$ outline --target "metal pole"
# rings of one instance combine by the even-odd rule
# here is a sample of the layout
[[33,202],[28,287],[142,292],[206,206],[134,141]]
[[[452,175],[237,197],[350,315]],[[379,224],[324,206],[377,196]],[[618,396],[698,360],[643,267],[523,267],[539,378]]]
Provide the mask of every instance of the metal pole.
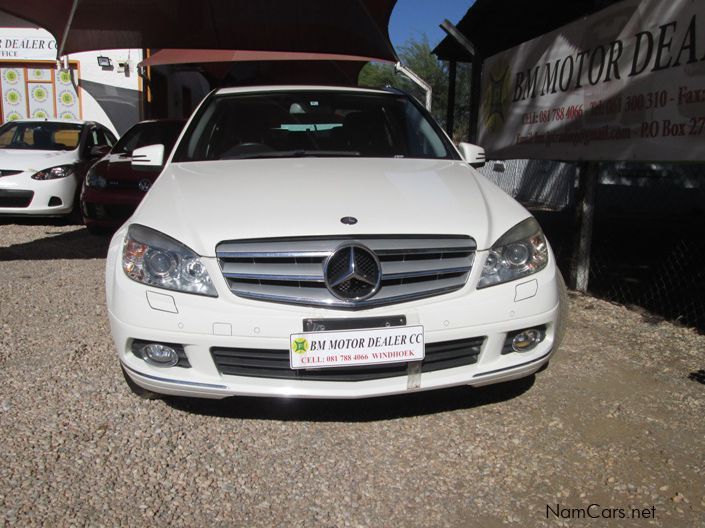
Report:
[[576,233],[570,271],[570,287],[581,292],[586,292],[588,287],[590,264],[590,255],[594,220],[595,196],[599,173],[599,163],[583,161],[578,165],[578,184],[576,204]]
[[60,44],[57,50],[57,60],[62,56],[71,26],[78,4],[80,0],[74,0],[66,23]]
[[449,63],[448,99],[447,104],[446,127],[446,131],[451,140],[453,137],[455,106],[456,80],[456,75],[457,65],[456,61],[452,60]]
[[461,46],[470,56],[476,56],[477,54],[475,47],[467,38],[464,34],[457,29],[449,20],[445,19],[443,23],[441,23],[439,27],[455,40],[455,42]]
[[403,74],[413,82],[423,89],[425,92],[425,105],[427,110],[431,111],[432,99],[432,86],[420,77],[410,69],[403,65],[399,61],[395,65],[395,70]]
[[469,116],[468,139],[469,143],[477,143],[478,135],[478,129],[477,120],[479,115],[482,65],[482,60],[472,42],[449,21],[446,19],[440,26],[467,54],[472,60],[470,99],[470,111]]
[[478,119],[480,115],[481,91],[481,82],[483,61],[477,54],[473,56],[471,76],[470,103],[468,137],[469,143],[478,144]]

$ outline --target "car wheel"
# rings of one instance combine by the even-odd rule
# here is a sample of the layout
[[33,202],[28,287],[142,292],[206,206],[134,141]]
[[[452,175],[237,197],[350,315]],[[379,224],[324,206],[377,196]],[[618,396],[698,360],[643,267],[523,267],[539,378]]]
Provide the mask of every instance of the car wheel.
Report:
[[132,393],[139,397],[143,399],[150,400],[160,399],[161,395],[157,393],[148,390],[138,385],[130,378],[125,369],[121,364],[121,369],[125,380]]

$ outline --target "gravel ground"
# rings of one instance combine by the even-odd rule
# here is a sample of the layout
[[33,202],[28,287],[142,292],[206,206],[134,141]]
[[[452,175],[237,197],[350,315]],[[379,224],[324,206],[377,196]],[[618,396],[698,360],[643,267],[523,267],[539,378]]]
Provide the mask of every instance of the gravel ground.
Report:
[[[146,402],[133,396],[124,384],[110,339],[103,293],[103,270],[107,241],[80,227],[6,222],[0,225],[0,512],[6,526],[368,526],[482,526],[641,526],[686,527],[705,526],[705,336],[587,296],[571,296],[571,319],[563,348],[546,371],[520,382],[479,389],[462,388],[363,401],[287,401],[241,398],[219,402],[172,399]],[[546,508],[584,508],[597,503],[589,512],[602,516],[602,508],[654,508],[655,519],[622,520],[555,518]]]

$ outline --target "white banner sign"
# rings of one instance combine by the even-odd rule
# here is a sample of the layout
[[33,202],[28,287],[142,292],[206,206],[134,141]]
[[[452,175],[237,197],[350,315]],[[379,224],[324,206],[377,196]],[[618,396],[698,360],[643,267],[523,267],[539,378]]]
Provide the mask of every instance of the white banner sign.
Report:
[[0,28],[0,60],[55,60],[57,51],[56,41],[50,33],[42,29],[22,28]]
[[705,160],[705,0],[625,0],[595,14],[487,59],[484,63],[479,144],[486,149],[490,159],[619,160]]

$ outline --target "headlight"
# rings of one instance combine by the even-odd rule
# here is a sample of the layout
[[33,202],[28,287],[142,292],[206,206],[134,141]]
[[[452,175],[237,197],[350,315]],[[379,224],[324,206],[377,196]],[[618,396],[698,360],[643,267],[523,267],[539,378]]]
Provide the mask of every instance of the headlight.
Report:
[[39,180],[49,180],[63,178],[73,175],[74,171],[74,165],[62,165],[42,170],[36,173],[31,176],[32,179]]
[[107,182],[105,178],[97,174],[93,166],[87,173],[85,180],[86,187],[104,188],[107,186]]
[[206,268],[198,255],[190,249],[177,241],[153,229],[137,224],[132,224],[129,228],[123,245],[122,260],[123,269],[127,276],[136,281],[148,285],[166,289],[208,296],[217,297],[217,293],[212,283]]
[[502,236],[491,248],[485,262],[480,280],[477,287],[479,289],[510,281],[533,274],[543,269],[548,264],[548,249],[546,240],[537,221],[533,217],[525,220],[515,226]]

